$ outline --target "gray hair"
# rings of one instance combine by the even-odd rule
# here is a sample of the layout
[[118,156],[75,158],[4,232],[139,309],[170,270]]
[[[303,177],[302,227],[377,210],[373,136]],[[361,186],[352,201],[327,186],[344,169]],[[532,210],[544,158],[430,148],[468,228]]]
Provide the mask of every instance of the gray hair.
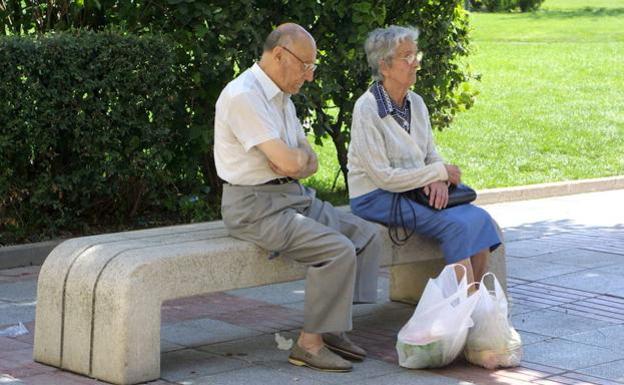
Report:
[[285,44],[290,42],[290,40],[282,31],[278,29],[274,29],[267,37],[264,43],[263,48],[264,51],[270,51],[277,46]]
[[419,34],[418,28],[410,27],[405,27],[394,25],[384,28],[378,28],[372,31],[368,36],[364,46],[369,66],[372,72],[372,76],[374,80],[383,80],[383,76],[380,71],[380,61],[390,62],[395,55],[397,46],[404,41],[409,40],[417,42]]

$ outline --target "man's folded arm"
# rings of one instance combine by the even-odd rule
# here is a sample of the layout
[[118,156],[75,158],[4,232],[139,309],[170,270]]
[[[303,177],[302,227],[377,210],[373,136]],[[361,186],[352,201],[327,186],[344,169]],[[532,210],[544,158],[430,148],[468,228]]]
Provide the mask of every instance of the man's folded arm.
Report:
[[257,148],[266,156],[273,167],[273,170],[279,174],[297,179],[301,178],[302,174],[306,169],[310,160],[310,154],[306,149],[289,147],[282,139],[272,139],[271,140],[265,141],[257,145]]

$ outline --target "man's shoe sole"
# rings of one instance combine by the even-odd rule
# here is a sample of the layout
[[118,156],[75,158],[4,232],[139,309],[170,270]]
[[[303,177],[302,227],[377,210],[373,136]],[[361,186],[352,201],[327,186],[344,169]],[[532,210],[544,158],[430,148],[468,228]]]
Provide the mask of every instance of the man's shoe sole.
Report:
[[330,350],[344,358],[351,360],[358,361],[363,361],[366,356],[359,355],[350,351],[349,351],[330,345],[325,342],[325,346]]
[[308,363],[304,361],[290,357],[288,359],[289,363],[290,363],[296,366],[303,367],[303,366],[311,368],[317,370],[327,372],[348,372],[352,371],[352,368],[345,369],[329,368],[324,368],[315,366]]

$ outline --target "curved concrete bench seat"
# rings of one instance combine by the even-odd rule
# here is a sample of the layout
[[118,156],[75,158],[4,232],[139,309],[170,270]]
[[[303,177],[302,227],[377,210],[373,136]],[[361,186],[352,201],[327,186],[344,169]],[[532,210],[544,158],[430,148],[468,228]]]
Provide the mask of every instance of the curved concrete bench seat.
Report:
[[[229,237],[221,221],[201,223],[70,239],[57,246],[46,259],[39,276],[37,298],[34,351],[36,361],[117,384],[133,384],[160,378],[160,347],[161,305],[163,301],[213,292],[304,279],[305,268],[284,258],[267,261],[268,253],[252,244]],[[382,265],[391,266],[391,299],[412,302],[417,300],[428,278],[437,274],[444,264],[437,243],[414,235],[407,247],[395,247],[388,240],[386,228],[379,226],[386,239]],[[490,268],[505,286],[506,274],[504,250],[501,246],[491,259]]]

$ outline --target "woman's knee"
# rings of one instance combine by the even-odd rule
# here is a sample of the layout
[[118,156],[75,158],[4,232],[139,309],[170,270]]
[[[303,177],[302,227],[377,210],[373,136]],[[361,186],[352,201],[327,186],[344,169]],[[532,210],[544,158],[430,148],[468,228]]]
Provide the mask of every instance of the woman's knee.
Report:
[[460,220],[455,220],[451,222],[450,222],[447,228],[447,233],[451,233],[447,235],[453,235],[453,236],[467,233],[470,229],[470,224],[464,221]]

